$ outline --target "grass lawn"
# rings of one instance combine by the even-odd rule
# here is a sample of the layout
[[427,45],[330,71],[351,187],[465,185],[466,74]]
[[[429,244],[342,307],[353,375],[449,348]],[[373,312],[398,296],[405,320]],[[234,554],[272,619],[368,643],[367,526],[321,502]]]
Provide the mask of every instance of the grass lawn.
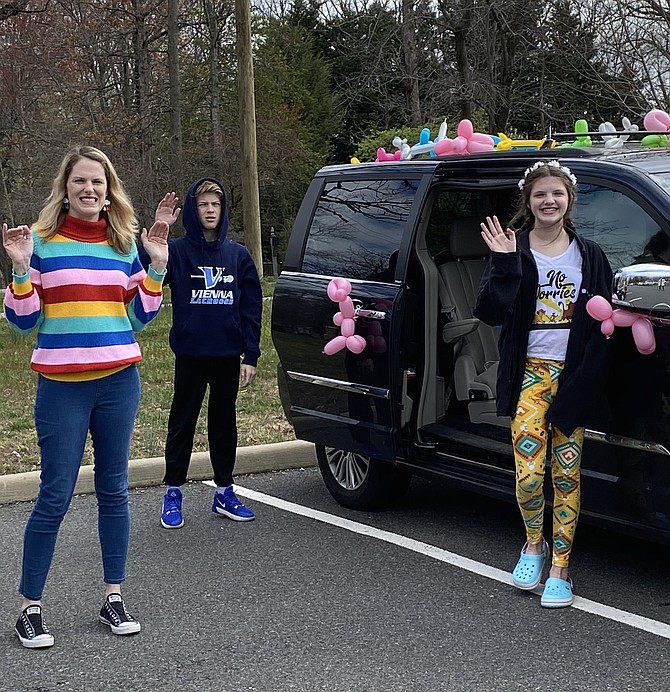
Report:
[[[22,336],[13,332],[3,317],[0,321],[0,379],[2,386],[0,401],[0,474],[15,473],[39,468],[39,450],[34,429],[33,410],[36,381],[36,375],[30,368],[29,363],[35,335]],[[131,458],[162,456],[172,393],[173,369],[173,355],[167,343],[171,320],[171,309],[165,308],[143,333],[137,335],[143,354],[143,360],[139,365],[143,393],[131,447]],[[240,391],[238,398],[238,446],[247,446],[295,439],[292,428],[285,419],[279,399],[276,381],[277,358],[270,336],[271,297],[274,286],[273,280],[263,279],[263,289],[265,294],[261,348],[262,353],[255,382],[251,387]],[[204,405],[195,437],[194,451],[207,451],[205,409]],[[92,449],[89,440],[82,463],[92,463]],[[169,290],[164,299],[169,302]]]

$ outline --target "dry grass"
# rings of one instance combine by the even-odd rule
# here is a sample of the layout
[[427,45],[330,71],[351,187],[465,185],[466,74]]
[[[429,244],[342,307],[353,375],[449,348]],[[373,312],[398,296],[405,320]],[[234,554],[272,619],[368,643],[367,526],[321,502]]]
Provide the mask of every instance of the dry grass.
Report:
[[[0,380],[2,384],[0,403],[0,475],[37,469],[39,465],[39,452],[34,427],[33,416],[36,376],[29,368],[30,355],[34,342],[34,335],[22,336],[11,331],[5,319],[0,319]],[[144,358],[139,366],[143,392],[131,448],[131,458],[162,456],[173,384],[173,355],[169,348],[170,309],[163,310],[146,331],[138,335]],[[262,354],[256,379],[251,387],[241,391],[238,398],[238,446],[247,446],[294,439],[293,430],[284,417],[279,398],[276,381],[277,358],[270,336],[270,297],[274,283],[264,279],[264,291],[267,297],[264,307],[261,349]],[[197,428],[194,451],[207,451],[205,415],[201,415]],[[89,442],[82,463],[92,463],[91,447]]]

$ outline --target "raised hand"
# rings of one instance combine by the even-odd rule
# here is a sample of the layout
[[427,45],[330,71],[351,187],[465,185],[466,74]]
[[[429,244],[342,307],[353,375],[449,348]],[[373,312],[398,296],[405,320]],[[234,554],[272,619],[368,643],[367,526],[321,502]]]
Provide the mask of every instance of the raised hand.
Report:
[[143,246],[150,258],[150,262],[154,270],[159,273],[163,272],[167,264],[168,258],[168,244],[169,226],[166,221],[157,220],[149,230],[143,228],[140,238]]
[[178,198],[174,192],[171,192],[166,194],[158,204],[155,213],[155,221],[164,221],[170,226],[175,222],[178,217],[181,210],[177,205],[178,203]]
[[33,238],[29,226],[23,225],[13,228],[8,228],[7,224],[3,224],[2,231],[3,246],[13,264],[13,270],[16,275],[21,275],[28,271],[30,264],[30,259],[33,253]]
[[480,223],[482,230],[481,235],[489,248],[492,252],[507,253],[512,253],[516,251],[516,236],[510,228],[503,230],[497,216],[486,217],[486,223]]

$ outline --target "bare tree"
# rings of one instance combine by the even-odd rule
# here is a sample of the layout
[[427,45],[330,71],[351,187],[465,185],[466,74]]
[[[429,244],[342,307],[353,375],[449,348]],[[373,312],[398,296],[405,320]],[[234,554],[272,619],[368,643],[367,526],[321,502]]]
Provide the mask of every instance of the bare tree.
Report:
[[405,71],[406,88],[410,121],[411,125],[418,126],[423,124],[419,91],[418,56],[418,48],[416,42],[415,11],[415,0],[402,0],[401,7],[401,32]]
[[456,95],[459,105],[460,118],[471,119],[474,111],[473,94],[473,67],[470,62],[469,55],[469,40],[471,33],[473,21],[473,11],[472,0],[437,0],[442,20],[446,25],[449,31],[447,35],[453,42],[455,65],[459,80],[459,86]]
[[[29,4],[30,0],[11,0],[8,2],[3,2],[0,6],[0,22],[22,13],[36,11],[29,8]],[[44,8],[39,11],[44,11]],[[48,0],[47,1],[48,6]]]
[[[594,28],[597,32],[597,45],[601,58],[611,71],[620,76],[631,95],[637,94],[636,105],[641,113],[651,106],[666,109],[670,109],[670,31],[670,10],[666,4],[650,0],[632,2],[625,0],[604,0],[600,3],[595,3],[592,8]],[[583,13],[588,11],[589,4],[583,0],[580,4]],[[604,84],[603,94],[611,93]]]
[[168,44],[168,67],[170,91],[169,100],[170,106],[172,169],[172,186],[178,190],[182,190],[183,156],[181,113],[181,80],[179,62],[179,0],[168,0],[168,20],[167,24]]
[[220,44],[224,30],[234,13],[234,9],[232,3],[213,0],[203,0],[203,9],[206,22],[207,34],[209,77],[209,105],[211,124],[211,138],[212,150],[216,156],[217,177],[224,178],[223,158],[222,154],[224,147],[221,118],[220,75]]

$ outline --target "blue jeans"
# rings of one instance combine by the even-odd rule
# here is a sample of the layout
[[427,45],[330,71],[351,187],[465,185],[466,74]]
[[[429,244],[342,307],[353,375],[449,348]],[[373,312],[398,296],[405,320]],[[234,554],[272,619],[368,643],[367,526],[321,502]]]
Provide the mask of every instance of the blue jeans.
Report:
[[35,406],[35,422],[41,454],[40,488],[37,500],[25,529],[22,574],[19,592],[29,600],[41,600],[60,526],[72,499],[88,432],[92,439],[95,464],[95,488],[98,506],[98,529],[102,555],[104,582],[114,584],[124,582],[129,539],[130,523],[128,500],[128,462],[130,442],[140,398],[140,383],[137,368],[133,365],[103,379],[81,382],[61,382],[39,376]]

